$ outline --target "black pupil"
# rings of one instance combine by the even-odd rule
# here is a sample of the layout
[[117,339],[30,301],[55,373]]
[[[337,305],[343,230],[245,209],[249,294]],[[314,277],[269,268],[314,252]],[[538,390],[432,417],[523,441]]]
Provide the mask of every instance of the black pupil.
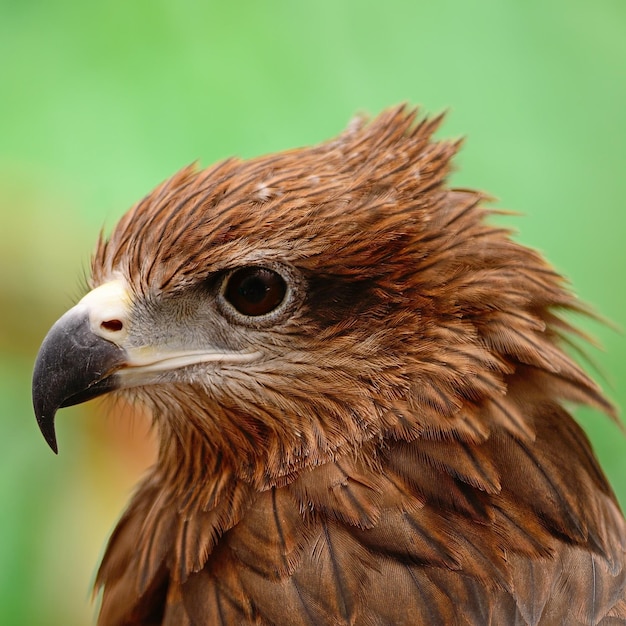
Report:
[[270,287],[258,276],[246,276],[239,285],[238,290],[239,296],[251,303],[260,303],[265,297]]
[[255,316],[264,315],[271,312],[283,301],[286,291],[286,284],[281,275],[271,269],[260,267],[247,267],[234,271],[230,276],[223,296],[242,314],[248,316]]

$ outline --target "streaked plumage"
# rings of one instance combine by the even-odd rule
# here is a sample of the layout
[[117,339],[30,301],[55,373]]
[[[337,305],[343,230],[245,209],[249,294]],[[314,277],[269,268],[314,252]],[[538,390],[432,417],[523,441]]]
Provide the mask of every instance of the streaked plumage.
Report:
[[[626,624],[626,523],[584,433],[563,407],[565,401],[589,404],[614,415],[598,387],[561,348],[573,330],[559,312],[583,309],[556,272],[535,252],[512,241],[507,230],[490,225],[480,192],[446,187],[450,161],[460,144],[431,139],[441,119],[416,121],[416,113],[398,107],[367,123],[359,119],[337,138],[320,145],[245,161],[230,159],[203,171],[184,168],[136,205],[97,247],[92,266],[94,292],[66,319],[87,320],[103,352],[114,346],[106,367],[79,384],[64,373],[51,398],[41,391],[54,372],[61,331],[53,329],[41,350],[34,381],[35,410],[46,438],[54,445],[52,422],[55,409],[115,389],[150,408],[160,440],[158,460],[141,484],[111,538],[95,584],[102,590],[101,626],[258,624],[297,625],[475,624]],[[277,286],[277,306],[260,315],[242,315],[229,300],[258,301],[258,269],[249,283],[238,268],[260,268],[287,287]]]

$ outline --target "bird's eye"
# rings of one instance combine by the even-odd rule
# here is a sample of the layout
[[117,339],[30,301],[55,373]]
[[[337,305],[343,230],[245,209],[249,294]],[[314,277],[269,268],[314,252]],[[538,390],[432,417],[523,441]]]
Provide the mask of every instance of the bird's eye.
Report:
[[226,300],[242,315],[253,317],[265,315],[277,308],[284,300],[287,289],[285,281],[280,274],[268,268],[254,267],[246,267],[236,270],[228,277],[223,293]]

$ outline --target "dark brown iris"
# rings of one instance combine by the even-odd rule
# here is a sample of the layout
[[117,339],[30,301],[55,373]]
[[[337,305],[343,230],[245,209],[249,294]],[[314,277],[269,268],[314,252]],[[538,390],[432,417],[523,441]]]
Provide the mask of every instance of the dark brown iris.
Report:
[[271,269],[253,266],[239,269],[233,272],[229,277],[224,293],[225,299],[241,314],[247,316],[259,316],[268,314],[280,305],[286,295],[286,284],[281,275]]

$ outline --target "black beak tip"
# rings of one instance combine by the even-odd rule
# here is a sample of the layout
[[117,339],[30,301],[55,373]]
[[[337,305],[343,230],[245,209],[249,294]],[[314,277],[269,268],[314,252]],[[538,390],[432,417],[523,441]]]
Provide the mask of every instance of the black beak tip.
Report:
[[34,396],[33,401],[38,426],[45,440],[54,453],[58,455],[58,448],[55,429],[55,423],[54,421],[56,410],[50,411],[38,406],[37,400]]
[[38,417],[37,421],[41,432],[45,440],[54,453],[58,455],[58,448],[54,424],[54,418],[48,419],[42,416],[41,418]]
[[57,402],[51,389],[43,384],[44,376],[46,373],[45,362],[39,354],[35,364],[33,376],[32,391],[32,402],[35,415],[39,428],[45,440],[54,453],[58,455],[58,448],[55,429],[55,416],[57,408]]

